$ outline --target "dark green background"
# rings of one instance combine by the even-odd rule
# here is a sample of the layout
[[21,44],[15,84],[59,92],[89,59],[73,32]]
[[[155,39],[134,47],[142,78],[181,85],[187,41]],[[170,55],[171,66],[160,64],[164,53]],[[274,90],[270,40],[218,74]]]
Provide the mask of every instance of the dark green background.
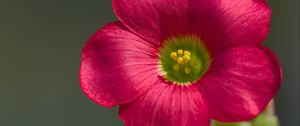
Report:
[[[80,61],[81,49],[83,45],[90,35],[110,21],[116,20],[112,9],[110,0],[9,0],[0,0],[0,56],[1,60],[0,64],[1,68],[0,77],[0,126],[121,126],[122,122],[118,120],[117,112],[117,108],[107,109],[94,103],[84,96],[79,87],[78,74]],[[299,126],[299,112],[299,0],[271,0],[270,3],[273,10],[273,16],[271,33],[265,43],[269,47],[275,51],[282,64],[284,72],[284,82],[276,99],[277,105],[277,113],[279,114],[282,126]]]

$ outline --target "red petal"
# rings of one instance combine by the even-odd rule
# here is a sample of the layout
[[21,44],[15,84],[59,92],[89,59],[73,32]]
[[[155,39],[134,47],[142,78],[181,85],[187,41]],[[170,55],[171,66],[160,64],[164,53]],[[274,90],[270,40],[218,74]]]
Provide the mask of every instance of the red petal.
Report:
[[268,103],[276,94],[280,86],[282,81],[282,77],[281,70],[279,63],[273,53],[269,50],[264,47],[238,47],[234,48],[228,49],[213,57],[212,66],[206,75],[202,78],[200,82],[201,84],[200,88],[206,99],[212,116],[215,119],[226,122],[248,120],[253,118],[263,111],[265,107]]
[[266,0],[191,0],[190,14],[193,16],[190,21],[192,27],[194,27],[193,32],[198,33],[201,38],[212,52],[220,51],[222,49],[234,46],[256,45],[260,45],[269,33],[271,12],[269,7],[266,2]]
[[204,41],[210,50],[214,52],[233,45],[251,45],[260,44],[265,38],[269,32],[270,20],[270,16],[271,14],[270,9],[265,0],[113,0],[114,9],[118,18],[130,29],[137,34],[154,43],[159,43],[171,36],[175,36],[179,34],[196,34]]
[[157,82],[156,86],[152,88],[139,98],[131,103],[121,105],[119,114],[121,119],[125,120],[125,125],[128,126],[209,126],[210,121],[206,106],[203,101],[202,95],[200,93],[198,87],[200,85],[184,86],[178,86],[171,84],[167,84],[163,82]]
[[188,18],[187,7],[188,9],[188,0],[113,0],[113,4],[114,10],[118,18],[130,29],[144,38],[150,41],[158,44],[168,36],[175,34],[177,32],[183,32],[182,30],[186,29],[188,24],[187,20]]
[[115,22],[109,24],[94,34],[86,43],[82,53],[82,60],[80,72],[80,81],[83,92],[94,101],[104,106],[109,107],[119,104],[128,102],[133,100],[148,89],[158,79],[157,60],[156,51],[152,45],[146,42],[132,33],[119,22]]

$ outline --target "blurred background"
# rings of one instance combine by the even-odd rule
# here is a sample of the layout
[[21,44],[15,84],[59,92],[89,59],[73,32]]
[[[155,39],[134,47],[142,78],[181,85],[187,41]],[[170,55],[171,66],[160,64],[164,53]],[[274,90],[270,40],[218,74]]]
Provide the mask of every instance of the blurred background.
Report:
[[[118,113],[117,108],[109,109],[100,106],[94,103],[82,94],[79,85],[78,74],[80,62],[81,50],[84,43],[95,31],[109,22],[116,20],[111,5],[111,0],[7,0],[1,0],[0,3],[0,62],[0,126],[122,126],[123,124],[118,118]],[[265,44],[275,52],[281,62],[284,72],[284,82],[276,98],[276,112],[279,116],[281,122],[281,126],[299,126],[299,17],[299,0],[270,0],[269,2],[273,12],[271,32],[265,43]]]

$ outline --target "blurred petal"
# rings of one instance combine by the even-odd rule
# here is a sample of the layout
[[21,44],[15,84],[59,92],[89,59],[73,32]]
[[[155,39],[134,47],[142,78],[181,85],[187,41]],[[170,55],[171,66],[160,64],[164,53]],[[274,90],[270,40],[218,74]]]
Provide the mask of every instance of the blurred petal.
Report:
[[97,103],[107,107],[111,107],[115,105],[132,101],[144,92],[150,87],[151,87],[158,78],[157,73],[158,73],[157,66],[158,62],[157,60],[156,51],[152,45],[146,42],[132,33],[119,22],[115,22],[109,24],[97,32],[88,40],[83,49],[82,54],[82,60],[80,72],[80,77],[81,87],[84,93],[94,101]]
[[209,126],[210,121],[206,106],[200,93],[198,87],[200,85],[183,86],[179,86],[172,84],[167,84],[159,80],[156,85],[148,91],[142,96],[136,100],[130,103],[125,104],[120,106],[120,118],[125,120],[125,126]]
[[207,102],[212,118],[225,122],[232,122],[239,121],[248,120],[253,118],[263,111],[265,107],[269,102],[273,98],[277,92],[281,84],[282,80],[281,68],[276,58],[272,52],[268,49],[264,47],[236,47],[234,48],[228,49],[220,53],[213,58],[212,66],[206,75],[201,79],[200,84],[201,82],[200,88]]

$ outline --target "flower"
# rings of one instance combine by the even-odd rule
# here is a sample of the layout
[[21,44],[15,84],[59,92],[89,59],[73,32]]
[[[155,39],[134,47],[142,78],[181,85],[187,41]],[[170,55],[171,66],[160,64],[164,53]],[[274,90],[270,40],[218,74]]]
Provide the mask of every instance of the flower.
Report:
[[119,21],[110,23],[98,31],[88,40],[83,49],[80,76],[81,87],[84,93],[95,102],[103,106],[110,107],[120,105],[119,117],[124,120],[126,126],[209,126],[211,118],[225,122],[232,122],[252,119],[263,111],[268,102],[275,96],[282,82],[282,73],[278,60],[272,52],[261,44],[269,32],[271,11],[265,0],[113,0],[113,7]]

